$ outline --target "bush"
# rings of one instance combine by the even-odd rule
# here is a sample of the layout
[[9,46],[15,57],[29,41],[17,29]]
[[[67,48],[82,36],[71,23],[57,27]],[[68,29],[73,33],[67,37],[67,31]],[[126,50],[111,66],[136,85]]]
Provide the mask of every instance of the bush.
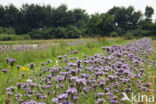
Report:
[[124,36],[126,40],[130,40],[134,38],[135,37],[131,34],[133,33],[126,33]]
[[53,38],[66,38],[65,34],[66,36],[66,28],[62,27],[58,27],[53,30],[55,30],[52,35],[53,35]]
[[[25,34],[18,36],[20,40],[28,40],[32,38],[28,35],[26,34]],[[17,35],[16,34],[16,36],[17,36]]]
[[28,33],[31,38],[36,39],[42,39],[44,34],[45,34],[45,30],[43,29],[37,29],[39,30],[35,30],[32,32]]
[[4,41],[17,40],[26,40],[31,39],[29,35],[20,35],[22,36],[11,34],[0,34],[0,41]]
[[77,27],[73,26],[69,26],[65,29],[66,31],[65,35],[66,33],[66,38],[80,38],[82,34],[82,33]]
[[117,32],[113,32],[109,35],[112,37],[118,37],[118,33]]
[[125,32],[125,30],[121,28],[117,27],[115,31],[119,34],[118,35],[122,36]]
[[66,27],[62,27],[50,28],[46,28],[35,30],[32,32],[28,33],[31,38],[36,39],[44,39],[59,38],[78,38],[80,37],[82,33],[77,27],[73,26],[70,26]]
[[14,29],[10,27],[8,28],[0,27],[0,34],[15,34],[15,30]]
[[32,32],[28,33],[31,38],[36,39],[44,39],[59,38],[65,38],[65,32],[64,28],[60,27],[56,27],[58,28],[46,28],[35,30]]
[[135,36],[141,37],[146,36],[147,36],[149,35],[149,31],[148,30],[136,29],[137,30],[133,30],[131,33]]

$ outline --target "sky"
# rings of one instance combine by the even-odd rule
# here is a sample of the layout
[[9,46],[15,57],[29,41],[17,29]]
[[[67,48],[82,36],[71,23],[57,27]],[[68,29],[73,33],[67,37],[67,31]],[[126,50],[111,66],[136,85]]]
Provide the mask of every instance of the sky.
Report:
[[3,5],[7,5],[11,3],[15,5],[15,6],[19,8],[23,5],[22,4],[28,3],[29,4],[33,3],[35,4],[46,5],[50,5],[54,7],[57,7],[62,4],[66,4],[67,5],[69,9],[80,8],[84,9],[88,12],[86,13],[92,14],[97,12],[101,13],[106,12],[110,9],[115,6],[123,6],[127,7],[130,6],[130,5],[135,7],[137,11],[138,10],[139,10],[143,12],[145,11],[145,8],[147,5],[153,7],[153,8],[155,11],[154,16],[153,14],[153,19],[156,19],[156,0],[0,0],[0,4]]

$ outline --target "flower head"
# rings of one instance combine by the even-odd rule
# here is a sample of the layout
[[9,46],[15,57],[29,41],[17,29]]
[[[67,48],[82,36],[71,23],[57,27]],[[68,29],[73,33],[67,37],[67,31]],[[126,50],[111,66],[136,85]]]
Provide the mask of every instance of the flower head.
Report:
[[0,69],[2,70],[0,71],[5,73],[9,71],[6,69]]

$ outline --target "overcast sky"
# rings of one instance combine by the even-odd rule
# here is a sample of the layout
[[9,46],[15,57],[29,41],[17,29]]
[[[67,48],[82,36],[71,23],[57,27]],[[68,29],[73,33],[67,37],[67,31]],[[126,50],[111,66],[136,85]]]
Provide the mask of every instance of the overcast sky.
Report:
[[18,7],[21,7],[22,4],[27,3],[31,4],[32,3],[44,5],[50,4],[52,6],[56,7],[62,4],[64,4],[68,5],[68,8],[71,9],[76,8],[80,8],[84,9],[90,14],[97,12],[105,12],[114,6],[123,6],[128,7],[130,5],[134,6],[137,10],[142,10],[140,11],[144,12],[146,5],[151,6],[154,8],[155,12],[153,18],[154,19],[156,19],[156,0],[0,0],[0,4],[5,5],[7,5],[11,3]]

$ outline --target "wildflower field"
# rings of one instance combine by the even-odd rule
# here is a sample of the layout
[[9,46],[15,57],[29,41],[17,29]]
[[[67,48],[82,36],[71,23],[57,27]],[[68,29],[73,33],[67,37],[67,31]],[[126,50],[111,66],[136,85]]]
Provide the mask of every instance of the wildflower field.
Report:
[[[135,40],[125,40],[122,38],[98,38],[94,39],[89,39],[81,41],[77,40],[57,41],[56,39],[54,43],[59,43],[56,45],[49,45],[50,41],[47,41],[47,45],[38,45],[38,43],[42,44],[46,41],[38,41],[30,48],[19,47],[23,50],[15,49],[16,47],[12,48],[11,44],[16,44],[13,42],[6,42],[7,46],[4,50],[0,51],[0,104],[134,104],[132,103],[141,104],[155,104],[156,100],[155,95],[156,97],[156,83],[156,64],[155,66],[156,58],[156,41],[149,38],[143,38]],[[128,100],[123,97],[125,93],[127,97],[131,98],[131,94],[138,95],[139,92],[140,95],[146,95],[149,97],[138,97],[132,101],[132,99]],[[30,44],[35,43],[30,41]],[[18,45],[23,43],[19,42]]]

